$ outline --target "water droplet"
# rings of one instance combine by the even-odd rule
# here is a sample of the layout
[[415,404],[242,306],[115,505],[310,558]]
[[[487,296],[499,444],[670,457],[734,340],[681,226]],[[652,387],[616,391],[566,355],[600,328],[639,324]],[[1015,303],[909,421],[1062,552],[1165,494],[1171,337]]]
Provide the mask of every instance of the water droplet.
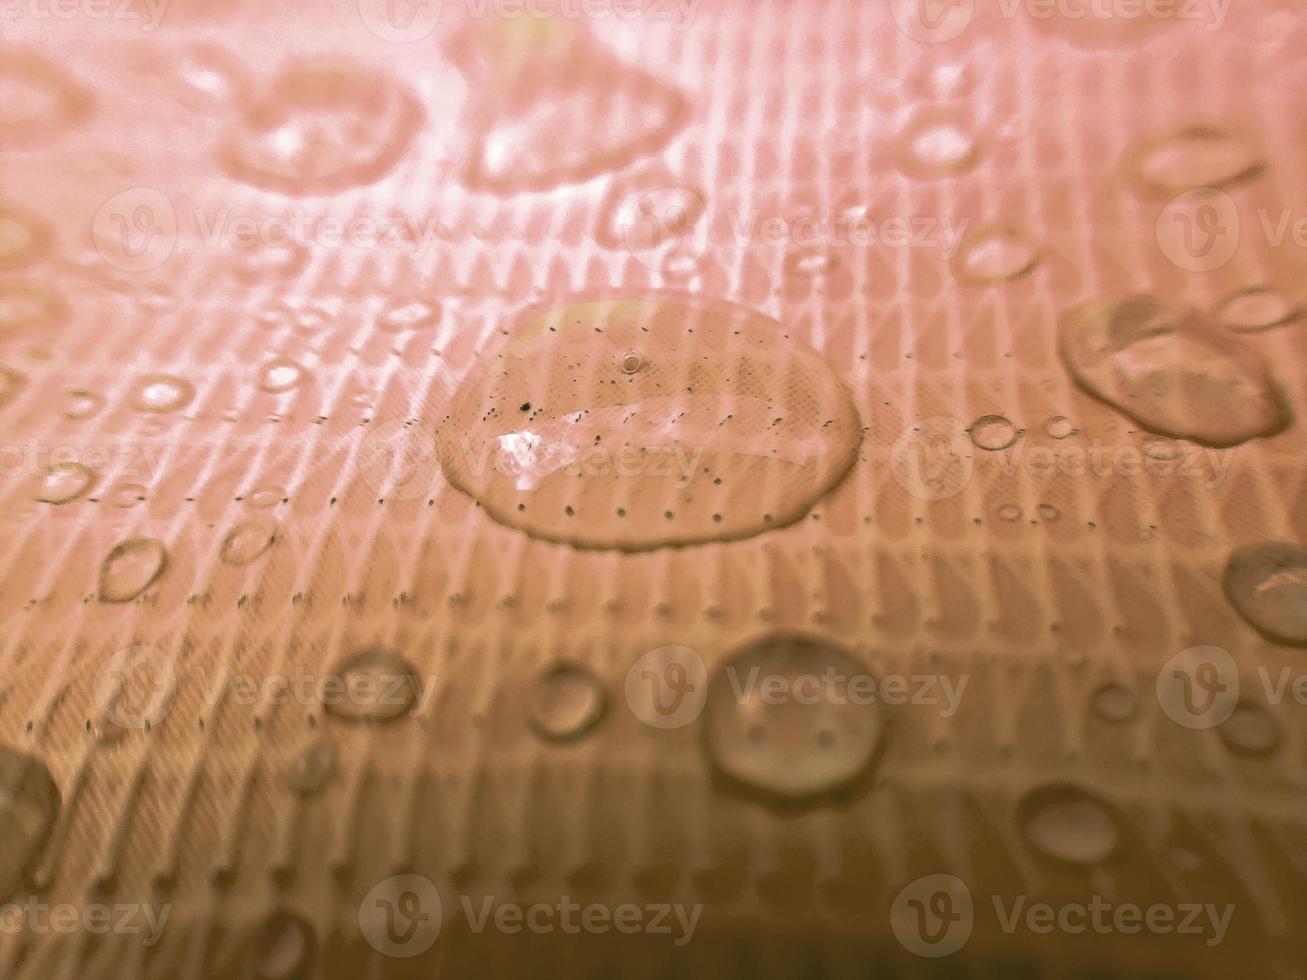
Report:
[[64,301],[59,294],[43,286],[28,282],[13,281],[0,283],[0,334],[29,330],[39,327],[49,327],[63,320],[68,312]]
[[116,545],[105,558],[100,568],[98,589],[99,599],[103,602],[116,603],[127,602],[137,597],[157,581],[166,570],[168,558],[164,545],[156,539],[134,538]]
[[303,980],[311,974],[317,953],[317,938],[313,926],[297,914],[284,910],[278,910],[267,917],[262,924],[254,943],[256,969],[259,980]]
[[1262,706],[1251,702],[1241,701],[1236,704],[1231,715],[1219,727],[1218,731],[1223,742],[1229,750],[1241,755],[1266,756],[1275,752],[1282,743],[1283,735],[1279,724],[1272,714]]
[[1076,786],[1069,784],[1051,784],[1029,791],[1018,803],[1018,823],[1028,844],[1044,856],[1072,865],[1087,866],[1098,864],[1110,858],[1119,847],[1121,834],[1118,818],[1105,802]]
[[7,901],[19,892],[28,876],[39,860],[56,823],[62,806],[61,794],[46,765],[37,759],[0,745],[0,822],[5,830],[6,845],[0,851],[0,902]]
[[246,281],[259,281],[265,279],[289,280],[299,274],[308,264],[309,254],[307,247],[295,242],[274,242],[266,244],[237,245],[228,252],[231,274],[237,278]]
[[1046,503],[1040,503],[1037,508],[1037,512],[1040,518],[1046,522],[1051,522],[1060,518],[1060,511],[1056,506]]
[[0,270],[9,271],[31,263],[45,251],[50,241],[50,234],[47,226],[32,216],[0,203]]
[[651,186],[641,189],[622,187],[605,201],[599,220],[596,237],[601,244],[610,249],[635,252],[659,249],[684,243],[706,210],[705,197],[699,190],[683,186]]
[[1044,428],[1046,433],[1052,438],[1060,440],[1066,438],[1075,433],[1075,429],[1072,422],[1066,416],[1053,416],[1045,422]]
[[438,324],[442,314],[442,307],[437,302],[418,299],[414,299],[388,307],[382,311],[377,318],[377,328],[385,332],[395,332],[425,329]]
[[118,508],[128,508],[135,507],[146,499],[148,492],[146,487],[140,484],[125,482],[115,484],[106,490],[102,496],[103,501],[110,506]]
[[969,430],[973,443],[979,448],[989,451],[997,451],[1005,449],[1012,445],[1020,434],[1018,429],[1006,417],[999,415],[986,415],[977,419]]
[[220,550],[221,559],[231,564],[241,565],[250,563],[266,552],[276,540],[277,524],[269,519],[253,519],[244,522],[231,529],[225,537]]
[[[796,521],[845,474],[857,455],[862,427],[848,391],[816,353],[789,338],[778,323],[742,306],[668,293],[655,293],[635,298],[586,301],[525,313],[505,348],[486,370],[468,377],[457,392],[440,430],[440,462],[449,481],[481,502],[490,517],[539,537],[589,547],[634,550],[751,535]],[[629,351],[640,352],[639,371],[586,370],[586,365],[621,365]]]
[[1145,141],[1135,152],[1131,164],[1137,178],[1148,191],[1170,198],[1198,188],[1222,188],[1253,179],[1261,174],[1265,167],[1264,161],[1247,139],[1217,127],[1196,124]]
[[1089,393],[1119,410],[1150,431],[1213,446],[1229,446],[1279,431],[1289,422],[1289,410],[1260,355],[1227,332],[1217,329],[1195,311],[1170,308],[1152,295],[1140,295],[1081,304],[1061,317],[1059,332],[1060,355],[1077,383]]
[[414,711],[420,694],[418,678],[412,666],[398,654],[382,648],[368,647],[347,656],[332,670],[332,676],[342,678],[343,690],[324,690],[324,708],[327,714],[341,721],[354,724],[381,723],[391,722]]
[[84,493],[90,486],[94,478],[92,472],[84,464],[69,461],[55,464],[49,467],[43,476],[38,497],[40,501],[55,504],[62,504],[75,499]]
[[76,420],[81,420],[91,417],[100,411],[104,404],[104,399],[99,395],[89,391],[78,389],[67,391],[68,401],[63,413],[65,418]]
[[92,106],[91,96],[60,68],[32,49],[7,46],[0,58],[0,143],[8,147],[22,145],[36,145],[49,142],[61,132],[81,122],[90,114]]
[[1268,287],[1251,287],[1234,293],[1223,300],[1218,306],[1214,315],[1219,322],[1238,332],[1255,332],[1270,329],[1287,324],[1301,317],[1302,309],[1277,291]]
[[703,717],[705,749],[716,772],[727,780],[784,802],[812,801],[852,788],[871,766],[885,729],[882,705],[876,699],[864,697],[867,687],[875,684],[869,672],[859,661],[837,646],[812,638],[785,635],[769,637],[751,645],[722,665],[710,679]]
[[1225,594],[1240,615],[1261,634],[1274,642],[1295,646],[1307,646],[1307,550],[1296,544],[1276,542],[1248,545],[1235,551],[1228,560],[1223,579]]
[[162,374],[151,374],[139,378],[135,386],[132,398],[132,404],[138,411],[163,414],[179,411],[190,403],[195,394],[194,386],[187,380],[172,375]]
[[634,374],[640,370],[644,365],[644,360],[642,355],[637,351],[631,350],[623,353],[620,362],[621,370],[627,374]]
[[1000,506],[997,510],[997,514],[1001,520],[1008,522],[1012,522],[1020,520],[1023,513],[1021,507],[1015,504],[1009,503]]
[[319,734],[309,739],[302,749],[296,753],[283,770],[283,780],[291,791],[303,797],[313,796],[322,790],[334,776],[338,768],[338,750],[334,739],[325,734]]
[[1032,272],[1038,265],[1040,256],[1035,247],[1019,232],[1008,228],[992,226],[976,230],[967,236],[952,261],[955,273],[963,282],[980,286],[1018,279]]
[[783,270],[787,276],[808,278],[822,275],[827,273],[835,267],[837,261],[833,255],[822,249],[815,247],[788,254],[784,259]]
[[1123,722],[1132,718],[1137,710],[1137,703],[1132,692],[1127,687],[1115,682],[1109,682],[1096,689],[1091,696],[1090,703],[1091,710],[1101,718],[1115,722]]
[[530,705],[529,722],[534,731],[543,738],[553,741],[569,741],[582,737],[596,726],[606,711],[607,695],[601,682],[587,669],[578,665],[562,664],[551,668],[542,675],[536,684]]
[[975,167],[982,155],[980,144],[967,127],[955,119],[928,113],[919,117],[904,130],[900,137],[899,167],[906,175],[924,179],[935,179],[959,175]]
[[265,363],[260,370],[259,389],[271,393],[281,393],[296,387],[303,379],[305,375],[304,368],[293,360],[278,358]]
[[255,487],[245,498],[245,502],[251,507],[262,509],[273,507],[283,502],[286,497],[286,490],[279,486],[268,484]]
[[376,181],[389,172],[409,148],[425,119],[420,104],[404,83],[349,62],[323,59],[308,59],[289,62],[225,134],[219,152],[221,163],[233,176],[256,186],[293,194],[329,194]]

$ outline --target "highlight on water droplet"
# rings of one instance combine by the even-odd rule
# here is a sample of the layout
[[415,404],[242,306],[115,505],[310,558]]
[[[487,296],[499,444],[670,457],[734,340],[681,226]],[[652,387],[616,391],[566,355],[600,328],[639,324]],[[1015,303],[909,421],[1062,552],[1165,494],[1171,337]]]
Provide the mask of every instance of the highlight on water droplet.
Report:
[[1218,322],[1237,332],[1257,332],[1283,326],[1300,318],[1304,308],[1290,300],[1279,290],[1266,286],[1255,286],[1239,290],[1226,297],[1217,305],[1213,315]]
[[1307,549],[1297,544],[1285,542],[1264,542],[1244,546],[1234,551],[1228,559],[1223,577],[1225,595],[1243,619],[1270,641],[1291,646],[1307,646]]
[[91,485],[94,479],[92,471],[86,465],[73,461],[66,461],[51,465],[45,472],[42,478],[37,500],[48,503],[57,504],[67,503],[82,495]]
[[1053,783],[1030,790],[1017,803],[1017,823],[1028,846],[1043,856],[1068,865],[1086,867],[1101,864],[1113,856],[1120,846],[1122,833],[1119,815],[1104,800],[1071,783]]
[[414,298],[392,303],[380,312],[376,321],[377,329],[389,333],[430,328],[438,324],[442,315],[442,307],[437,301]]
[[220,550],[220,558],[230,564],[242,565],[252,562],[264,554],[276,542],[277,524],[270,519],[256,518],[241,523],[230,530],[223,541]]
[[552,741],[570,741],[581,738],[595,728],[606,711],[608,702],[607,694],[601,682],[589,669],[576,664],[558,664],[545,671],[537,680],[531,698],[528,719],[531,728],[542,738]]
[[34,216],[0,202],[0,271],[10,271],[30,264],[42,256],[48,248],[51,240],[51,234],[48,226]]
[[98,595],[100,601],[110,603],[128,602],[143,593],[163,575],[167,567],[168,557],[165,546],[158,539],[136,538],[119,543],[111,550],[102,563],[99,574]]
[[379,647],[367,647],[345,657],[332,669],[332,677],[341,679],[339,687],[328,690],[324,684],[323,701],[325,713],[338,720],[352,724],[381,724],[391,722],[413,713],[421,693],[419,680],[411,664],[396,652]]
[[32,282],[9,281],[0,283],[0,334],[31,330],[38,327],[50,327],[63,321],[68,316],[68,307],[60,294],[49,288]]
[[1059,325],[1059,352],[1077,385],[1152,432],[1216,447],[1231,446],[1280,431],[1291,421],[1287,401],[1259,354],[1227,331],[1219,329],[1196,311],[1171,307],[1154,296],[1145,294],[1083,303],[1062,314]]
[[142,412],[165,414],[179,411],[190,403],[195,394],[195,388],[189,381],[173,375],[165,374],[148,374],[139,378],[135,384],[132,396],[132,406]]
[[843,795],[858,786],[872,766],[888,725],[881,702],[867,692],[879,690],[878,683],[863,664],[839,646],[817,638],[788,634],[772,635],[744,648],[719,667],[710,679],[702,720],[705,752],[717,776],[726,782],[780,803],[814,803]]
[[1145,190],[1160,196],[1171,197],[1200,188],[1223,189],[1255,179],[1265,171],[1265,160],[1250,138],[1218,126],[1196,123],[1144,140],[1131,154],[1128,165],[1135,179]]
[[298,386],[305,376],[305,370],[301,365],[287,358],[276,358],[265,363],[260,369],[258,387],[265,392],[274,393],[281,393]]
[[0,783],[5,789],[0,795],[0,821],[6,829],[6,846],[0,850],[0,902],[9,901],[27,884],[30,874],[40,861],[60,815],[63,801],[58,786],[44,761],[0,745]]
[[998,451],[1010,447],[1020,435],[1020,430],[1004,416],[992,414],[979,417],[972,425],[969,430],[972,441],[978,448],[989,451]]
[[105,401],[103,397],[96,393],[82,389],[73,389],[66,392],[67,400],[63,414],[65,418],[73,420],[80,420],[92,417],[100,411]]
[[900,133],[897,160],[899,169],[908,176],[920,179],[939,179],[957,176],[973,169],[982,158],[982,146],[969,126],[952,114],[927,112],[918,114]]
[[787,254],[783,262],[783,273],[791,278],[811,278],[826,274],[836,267],[838,261],[833,254],[819,247],[811,247]]
[[320,58],[289,61],[228,129],[220,143],[219,160],[232,176],[256,186],[291,194],[334,194],[354,186],[372,183],[389,173],[407,152],[426,119],[419,101],[403,82],[350,61]]
[[957,278],[970,285],[986,286],[1022,278],[1035,270],[1041,259],[1039,251],[1021,232],[1007,226],[991,225],[976,229],[966,235],[951,262]]
[[[744,537],[793,523],[842,479],[856,458],[863,430],[849,390],[815,352],[788,337],[780,324],[746,307],[667,291],[625,296],[576,300],[528,310],[509,329],[510,339],[502,351],[465,379],[444,414],[439,431],[439,462],[451,484],[478,500],[491,518],[541,538],[587,547],[636,551],[671,545]],[[633,374],[620,369],[635,350],[642,364]]]

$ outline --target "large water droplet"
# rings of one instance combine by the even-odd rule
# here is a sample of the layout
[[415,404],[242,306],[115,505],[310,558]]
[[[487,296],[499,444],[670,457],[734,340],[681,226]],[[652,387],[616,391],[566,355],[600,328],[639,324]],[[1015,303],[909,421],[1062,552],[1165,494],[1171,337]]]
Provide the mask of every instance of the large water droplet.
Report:
[[1058,340],[1062,358],[1076,381],[1091,394],[1123,412],[1144,427],[1158,433],[1213,446],[1229,446],[1279,431],[1289,422],[1289,410],[1260,355],[1227,332],[1214,328],[1199,312],[1171,308],[1151,295],[1084,303],[1062,315]]
[[19,268],[30,263],[40,256],[48,246],[50,239],[49,229],[33,216],[4,205],[0,203],[0,270],[7,271]]
[[1239,332],[1255,332],[1285,325],[1299,318],[1303,312],[1301,307],[1293,303],[1279,291],[1266,287],[1252,287],[1235,292],[1221,301],[1214,314],[1217,321]]
[[59,294],[48,288],[31,282],[14,281],[0,283],[0,334],[31,330],[40,327],[48,327],[58,323],[66,317],[68,311],[65,302]]
[[784,802],[810,801],[851,788],[870,767],[886,726],[874,679],[860,662],[835,645],[814,639],[789,635],[769,637],[747,648],[722,665],[710,680],[703,718],[705,748],[716,771],[725,779]]
[[0,53],[0,146],[36,145],[48,142],[64,130],[80,122],[90,114],[92,106],[91,96],[59,67],[31,49],[7,47]]
[[1222,188],[1257,177],[1265,168],[1264,161],[1247,139],[1216,127],[1195,124],[1145,141],[1135,152],[1132,164],[1137,178],[1147,190],[1170,198],[1195,188]]
[[1243,755],[1256,756],[1266,756],[1276,752],[1284,739],[1278,720],[1265,708],[1252,702],[1241,701],[1236,704],[1229,718],[1222,723],[1218,730],[1223,743],[1233,752]]
[[60,792],[46,765],[37,759],[0,746],[0,823],[4,827],[5,846],[0,849],[0,902],[8,901],[22,888],[25,879],[39,860],[57,820],[62,804]]
[[1297,646],[1307,646],[1307,549],[1292,543],[1273,542],[1249,545],[1238,549],[1228,559],[1223,578],[1224,591],[1232,605],[1247,622],[1273,642]]
[[1112,856],[1119,846],[1121,833],[1117,816],[1105,802],[1076,786],[1069,784],[1051,784],[1033,790],[1024,795],[1018,805],[1018,823],[1029,845],[1047,857],[1072,865],[1087,866],[1100,863]]
[[418,678],[412,666],[398,654],[382,648],[369,647],[348,655],[332,670],[332,676],[341,678],[343,689],[323,690],[325,712],[341,721],[358,724],[391,722],[414,711],[420,694]]
[[407,151],[425,118],[419,102],[402,82],[350,62],[312,58],[288,63],[225,135],[219,150],[221,162],[236,177],[254,185],[293,194],[329,194],[378,180],[391,170]]
[[530,726],[542,737],[554,741],[566,741],[580,738],[596,726],[606,710],[607,696],[598,678],[586,668],[577,665],[563,664],[549,669],[537,682],[532,695],[529,717]]
[[250,563],[259,557],[270,548],[276,539],[277,524],[269,519],[253,519],[244,522],[231,529],[225,537],[220,550],[221,559],[231,564],[241,565]]
[[[634,298],[584,301],[524,315],[506,348],[461,385],[440,428],[440,462],[451,483],[478,499],[492,518],[535,535],[580,546],[633,550],[750,535],[797,520],[845,474],[857,455],[862,429],[849,392],[816,353],[787,337],[779,323],[746,308],[666,292]],[[626,371],[631,350],[640,355],[640,368]]]
[[188,381],[179,377],[165,374],[152,374],[141,377],[136,383],[132,397],[132,404],[138,411],[162,414],[176,412],[188,405],[194,396],[195,392],[194,386]]
[[971,285],[988,285],[1020,278],[1033,271],[1039,263],[1040,253],[1022,234],[1012,229],[998,226],[991,226],[975,230],[965,238],[953,260],[953,267],[959,279]]
[[90,469],[81,463],[69,461],[55,464],[48,468],[42,478],[38,498],[42,502],[57,504],[65,503],[75,499],[86,491],[93,481],[94,477]]
[[334,776],[338,767],[338,750],[334,739],[324,733],[311,738],[283,769],[283,780],[293,793],[306,797],[314,795],[321,791]]
[[166,569],[168,556],[165,546],[156,539],[136,538],[118,544],[111,550],[102,563],[99,575],[98,595],[102,602],[118,603],[130,601],[142,593],[158,580]]

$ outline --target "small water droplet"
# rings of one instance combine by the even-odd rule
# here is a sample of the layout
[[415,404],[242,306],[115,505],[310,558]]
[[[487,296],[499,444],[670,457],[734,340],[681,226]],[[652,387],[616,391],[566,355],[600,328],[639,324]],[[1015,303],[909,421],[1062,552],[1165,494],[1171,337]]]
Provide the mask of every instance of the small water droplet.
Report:
[[40,327],[47,327],[62,321],[67,314],[67,308],[62,297],[53,290],[35,283],[20,281],[0,282],[0,334],[31,330]]
[[1241,755],[1266,756],[1276,752],[1283,740],[1283,734],[1277,720],[1266,708],[1251,702],[1241,701],[1236,704],[1230,716],[1219,727],[1218,731],[1223,742],[1229,750]]
[[1132,718],[1137,710],[1137,703],[1132,692],[1127,687],[1115,682],[1108,682],[1095,690],[1091,696],[1090,703],[1091,710],[1101,718],[1115,722],[1123,722]]
[[140,378],[136,383],[132,398],[133,407],[140,411],[161,414],[176,412],[187,406],[195,395],[194,385],[182,378],[166,374],[150,374]]
[[267,917],[261,925],[254,944],[256,972],[259,980],[303,980],[311,974],[317,953],[317,939],[315,930],[304,918],[286,910],[278,910]]
[[1006,227],[990,226],[968,234],[952,261],[955,273],[961,281],[974,285],[982,286],[1018,279],[1032,272],[1039,265],[1040,256],[1038,250],[1019,232]]
[[18,893],[39,861],[56,823],[62,807],[61,793],[44,762],[0,745],[0,821],[5,829],[6,845],[0,849],[0,902],[7,901]]
[[1133,156],[1132,165],[1135,175],[1145,189],[1162,196],[1171,197],[1199,188],[1222,188],[1253,179],[1263,172],[1266,163],[1248,139],[1218,127],[1193,125],[1149,139],[1139,146]]
[[111,550],[102,563],[99,575],[98,594],[101,602],[118,603],[130,601],[145,591],[162,576],[167,566],[168,556],[164,544],[156,539],[136,538],[118,544]]
[[258,387],[265,392],[278,393],[287,391],[297,386],[305,376],[304,368],[294,361],[284,358],[276,358],[261,366]]
[[1075,433],[1076,429],[1070,419],[1060,415],[1049,418],[1044,425],[1045,432],[1052,438],[1060,440],[1066,438]]
[[282,503],[286,496],[285,489],[276,485],[266,484],[255,487],[245,496],[245,501],[250,507],[264,509],[276,506]]
[[644,360],[642,355],[638,351],[632,350],[628,350],[621,355],[620,365],[623,372],[627,374],[636,374],[644,365]]
[[389,333],[430,328],[438,323],[442,314],[442,308],[439,303],[421,299],[412,299],[388,307],[379,314],[376,322],[379,330]]
[[90,469],[81,463],[69,461],[55,464],[49,467],[43,476],[38,497],[40,501],[55,504],[62,504],[75,499],[84,493],[95,479]]
[[969,429],[972,441],[978,448],[989,451],[999,451],[1007,448],[1015,442],[1019,434],[1019,429],[1005,417],[1000,415],[986,415],[977,419]]
[[341,679],[344,690],[336,691],[324,690],[324,709],[327,714],[341,721],[353,724],[383,723],[390,722],[412,713],[417,705],[419,694],[419,682],[413,667],[397,653],[379,647],[369,647],[344,657],[333,670],[332,675]]
[[1291,302],[1281,293],[1269,287],[1252,287],[1237,291],[1220,302],[1214,315],[1219,322],[1238,332],[1257,332],[1285,325],[1299,318],[1302,313],[1302,308]]
[[1213,446],[1229,446],[1278,431],[1289,423],[1289,408],[1260,355],[1228,332],[1215,327],[1196,311],[1171,308],[1150,294],[1136,296],[1085,303],[1063,314],[1058,330],[1061,355],[1076,382],[1087,392],[1123,412],[1149,431]]
[[29,264],[41,255],[49,245],[50,235],[48,227],[34,217],[0,203],[0,270],[9,271]]
[[880,703],[857,695],[851,681],[859,677],[871,681],[870,673],[860,662],[839,647],[817,639],[789,635],[769,637],[744,649],[720,667],[710,681],[703,717],[705,749],[714,768],[723,778],[769,797],[792,802],[819,800],[854,787],[872,763],[886,727]]
[[73,420],[82,420],[93,416],[100,411],[104,404],[103,397],[95,393],[80,389],[75,389],[67,392],[68,401],[63,413],[64,417]]
[[1049,522],[1055,521],[1060,518],[1060,511],[1056,506],[1046,503],[1040,503],[1037,508],[1037,512],[1042,521]]
[[607,248],[632,252],[653,250],[682,245],[706,210],[705,196],[696,189],[680,186],[652,186],[641,189],[622,187],[606,201],[601,212],[596,238]]
[[141,484],[122,482],[113,485],[106,490],[100,498],[110,506],[123,509],[135,507],[146,500],[148,492],[147,488]]
[[270,548],[276,539],[277,526],[274,521],[259,518],[243,522],[230,530],[221,545],[220,558],[231,564],[243,565],[254,561]]
[[904,130],[900,137],[899,166],[906,175],[924,179],[935,179],[956,176],[974,168],[982,156],[980,144],[967,126],[954,118],[927,113],[919,117]]
[[1001,520],[1008,522],[1012,522],[1020,520],[1023,514],[1021,506],[1011,503],[1000,505],[997,510],[997,514]]
[[1119,848],[1121,832],[1117,816],[1101,799],[1072,784],[1050,784],[1030,791],[1023,796],[1018,805],[1018,823],[1027,842],[1033,849],[1047,857],[1070,865],[1087,866],[1103,863]]
[[838,263],[833,255],[822,249],[815,247],[788,254],[784,259],[783,270],[786,276],[808,278],[823,275],[831,271]]
[[310,738],[286,765],[282,773],[284,782],[291,791],[303,797],[313,796],[322,790],[334,776],[338,768],[339,757],[336,742],[327,734],[319,734]]
[[607,695],[602,684],[592,672],[578,665],[561,664],[547,670],[538,680],[533,691],[529,713],[529,722],[534,731],[543,738],[553,741],[569,741],[582,737],[597,725],[607,708]]
[[1307,550],[1297,544],[1274,542],[1249,545],[1238,549],[1228,559],[1223,578],[1224,593],[1240,615],[1259,632],[1274,642],[1295,646],[1307,646]]
[[233,176],[256,186],[292,194],[328,194],[376,181],[390,171],[405,154],[422,125],[424,113],[418,100],[404,83],[348,61],[321,58],[290,61],[222,137],[218,158]]

